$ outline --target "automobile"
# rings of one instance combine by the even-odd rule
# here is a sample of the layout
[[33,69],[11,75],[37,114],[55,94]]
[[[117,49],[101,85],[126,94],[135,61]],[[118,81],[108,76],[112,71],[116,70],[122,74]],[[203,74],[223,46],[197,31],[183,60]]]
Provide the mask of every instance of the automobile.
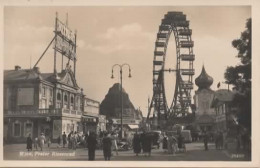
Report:
[[[191,143],[192,141],[191,133],[190,130],[181,130],[181,135],[183,136],[185,144],[186,143]],[[168,131],[166,132],[168,135],[172,135],[177,138],[178,136],[178,135],[177,131]]]

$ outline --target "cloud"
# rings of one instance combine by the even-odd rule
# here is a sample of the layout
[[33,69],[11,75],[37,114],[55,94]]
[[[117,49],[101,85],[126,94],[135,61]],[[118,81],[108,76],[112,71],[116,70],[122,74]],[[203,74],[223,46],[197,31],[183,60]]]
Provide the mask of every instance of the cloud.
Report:
[[52,27],[44,26],[38,27],[27,24],[24,24],[23,22],[19,22],[16,24],[9,25],[5,27],[5,33],[8,34],[12,34],[8,36],[8,39],[4,39],[10,41],[13,45],[20,44],[24,44],[24,45],[32,43],[43,43],[43,41],[46,41],[46,43],[50,42],[52,38],[54,35],[53,30],[55,29]]
[[78,40],[77,41],[77,47],[80,48],[84,48],[85,46],[85,41],[80,39]]
[[97,41],[99,41],[95,44],[92,43],[87,45],[86,49],[92,50],[102,54],[110,54],[114,52],[123,51],[134,51],[141,50],[155,38],[153,34],[145,31],[139,23],[133,23],[129,24],[123,25],[120,27],[112,27],[108,28],[106,32],[102,33],[99,35],[97,35]]

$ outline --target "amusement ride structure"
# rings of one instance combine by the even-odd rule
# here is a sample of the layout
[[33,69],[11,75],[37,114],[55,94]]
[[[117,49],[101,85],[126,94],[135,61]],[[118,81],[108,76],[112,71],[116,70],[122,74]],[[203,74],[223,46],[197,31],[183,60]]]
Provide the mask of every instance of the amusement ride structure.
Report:
[[[155,45],[153,64],[153,96],[150,104],[147,119],[148,122],[151,112],[153,113],[153,119],[156,119],[158,126],[162,127],[166,124],[170,122],[174,119],[184,117],[188,115],[191,103],[191,91],[193,88],[193,77],[194,73],[193,62],[195,60],[195,56],[193,53],[193,49],[194,43],[191,37],[192,31],[189,27],[189,22],[186,17],[182,12],[168,12],[164,17],[159,28]],[[165,69],[167,48],[170,37],[172,34],[174,35],[176,47],[176,64],[174,68]],[[176,78],[175,85],[175,89],[172,100],[171,104],[168,104],[166,99],[165,78],[165,72],[171,72]]]

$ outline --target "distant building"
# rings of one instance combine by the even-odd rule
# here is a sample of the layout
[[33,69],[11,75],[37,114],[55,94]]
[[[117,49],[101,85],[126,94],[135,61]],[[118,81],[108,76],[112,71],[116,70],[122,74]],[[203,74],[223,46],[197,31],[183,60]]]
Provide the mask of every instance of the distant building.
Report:
[[[120,84],[116,82],[109,90],[105,98],[101,103],[100,108],[100,114],[105,115],[107,118],[108,123],[110,131],[116,131],[120,129],[121,121],[121,99]],[[137,129],[142,120],[142,114],[140,110],[134,108],[134,107],[130,100],[128,95],[123,88],[123,121],[124,129],[127,133],[127,130],[132,129]]]
[[89,98],[85,98],[84,101],[84,109],[82,117],[83,130],[84,134],[92,132],[98,133],[101,131],[106,131],[106,116],[102,115],[100,115],[100,102],[93,100]]
[[234,98],[235,93],[226,89],[221,89],[216,91],[211,105],[215,110],[216,116],[216,130],[225,130],[229,129],[230,130],[234,130],[234,128],[236,128],[238,123],[236,117],[236,113],[237,109],[234,107],[232,103]]
[[215,91],[211,90],[210,87],[211,86],[213,82],[213,78],[206,73],[204,66],[202,68],[201,74],[195,79],[195,83],[198,87],[198,89],[199,90],[195,91],[194,99],[194,103],[196,107],[195,115],[195,123],[198,127],[199,130],[204,131],[204,130],[209,131],[213,131],[214,129],[216,116],[214,108],[211,107],[211,103],[214,97]]

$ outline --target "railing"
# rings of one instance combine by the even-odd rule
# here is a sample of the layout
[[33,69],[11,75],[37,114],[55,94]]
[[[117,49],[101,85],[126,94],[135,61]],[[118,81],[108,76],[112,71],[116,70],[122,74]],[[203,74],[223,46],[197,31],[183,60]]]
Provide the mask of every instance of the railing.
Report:
[[13,116],[57,116],[57,115],[59,116],[63,114],[68,115],[82,115],[82,112],[77,110],[63,109],[59,108],[61,109],[45,109],[29,110],[18,110],[14,111],[6,110],[4,114],[4,115]]
[[36,115],[40,116],[51,115],[60,115],[61,113],[61,109],[39,109],[35,110],[25,110],[9,111],[7,110],[5,113],[5,115],[20,116],[20,115],[23,116],[27,116],[31,115],[32,116]]

